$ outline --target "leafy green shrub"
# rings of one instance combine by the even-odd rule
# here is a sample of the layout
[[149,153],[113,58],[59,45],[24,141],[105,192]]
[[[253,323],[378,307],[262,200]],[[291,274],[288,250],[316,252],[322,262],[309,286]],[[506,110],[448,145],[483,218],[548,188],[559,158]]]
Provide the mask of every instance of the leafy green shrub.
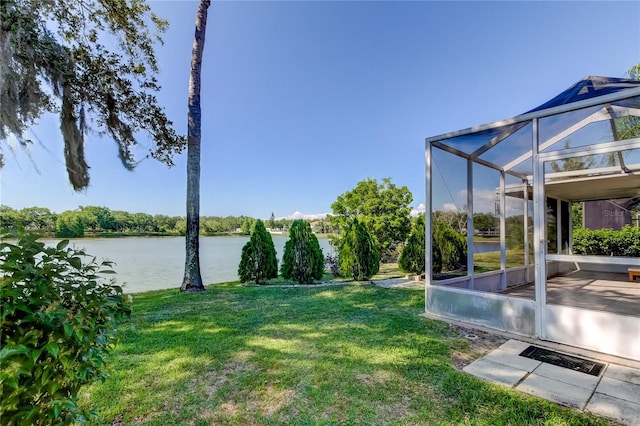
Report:
[[447,271],[458,269],[467,262],[467,247],[465,237],[458,233],[449,225],[445,222],[440,220],[435,220],[433,224],[433,236],[435,243],[438,247],[441,255],[441,269]]
[[573,253],[584,255],[600,255],[615,256],[640,257],[640,228],[627,225],[618,231],[610,229],[601,229],[597,230],[587,229],[575,229],[573,233]]
[[[399,267],[403,272],[417,274],[422,274],[426,271],[425,260],[425,239],[426,235],[425,228],[425,220],[424,215],[420,215],[417,219],[407,242],[403,249],[402,253],[399,259]],[[442,268],[442,257],[439,248],[434,238],[432,241],[432,273],[439,273]]]
[[421,274],[425,272],[425,223],[424,216],[422,215],[417,219],[409,236],[408,240],[403,249],[398,262],[401,270],[406,273]]
[[249,242],[243,247],[242,251],[241,260],[238,269],[238,273],[241,282],[253,281],[258,284],[263,284],[269,279],[277,277],[278,269],[278,262],[274,245],[271,235],[267,232],[262,221],[258,219],[255,223]]
[[435,240],[436,239],[432,239],[432,273],[436,274],[441,272],[443,268],[442,267],[442,256],[441,251]]
[[82,385],[107,378],[106,357],[117,340],[116,321],[129,314],[130,309],[125,301],[120,287],[102,281],[101,274],[113,273],[110,262],[95,263],[95,259],[83,264],[86,253],[67,247],[69,241],[62,241],[55,247],[47,247],[35,237],[21,233],[19,240],[14,244],[0,242],[0,282],[2,309],[0,364],[0,383],[1,389],[0,416],[3,424],[67,424],[86,420],[87,416],[96,414],[82,411],[76,405],[78,391]]
[[377,241],[368,231],[365,225],[356,219],[354,219],[347,229],[344,236],[341,241],[339,255],[340,271],[343,276],[349,276],[356,280],[368,280],[379,271],[380,263],[380,258]]
[[282,275],[285,279],[293,279],[301,283],[312,283],[314,279],[318,280],[322,278],[324,271],[324,258],[318,242],[317,237],[313,234],[309,223],[303,220],[294,220],[290,229],[289,239],[285,244],[281,271]]

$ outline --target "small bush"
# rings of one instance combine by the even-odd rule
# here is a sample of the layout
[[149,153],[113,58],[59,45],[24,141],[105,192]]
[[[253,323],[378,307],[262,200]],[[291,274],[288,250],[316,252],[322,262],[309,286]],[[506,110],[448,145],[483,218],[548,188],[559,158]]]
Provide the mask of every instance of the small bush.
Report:
[[290,229],[289,239],[285,244],[281,271],[282,275],[285,279],[292,279],[302,283],[311,283],[322,278],[324,271],[324,258],[318,242],[317,237],[313,234],[309,223],[303,220],[294,220]]
[[[420,274],[424,274],[426,269],[425,262],[425,239],[426,235],[425,228],[425,220],[424,215],[420,215],[417,219],[407,242],[399,259],[399,266],[402,271],[407,273]],[[436,239],[432,239],[432,273],[439,273],[442,268],[442,260],[440,250],[435,240]]]
[[353,277],[354,280],[368,280],[379,271],[380,263],[380,259],[377,242],[370,234],[364,224],[354,219],[346,231],[341,243],[339,254],[340,270],[342,275]]
[[618,231],[610,229],[601,229],[597,230],[587,229],[575,229],[573,233],[573,254],[590,255],[623,256],[628,257],[640,257],[640,228],[627,225]]
[[273,241],[270,234],[266,230],[262,221],[256,220],[250,240],[245,245],[242,250],[241,260],[238,269],[238,273],[241,282],[253,281],[258,284],[263,284],[268,280],[277,277],[278,269],[278,262]]
[[467,263],[467,254],[466,241],[464,236],[457,232],[449,225],[445,221],[435,220],[434,222],[433,237],[435,241],[434,246],[437,245],[441,255],[441,269],[447,271],[458,269]]
[[425,223],[424,216],[422,215],[417,219],[409,236],[409,238],[403,249],[398,261],[400,269],[405,273],[422,274],[425,272]]
[[82,411],[76,405],[78,392],[81,386],[99,380],[104,381],[108,376],[105,359],[117,340],[116,322],[131,311],[123,298],[121,287],[101,281],[101,274],[113,273],[110,261],[97,264],[94,260],[84,263],[87,256],[83,251],[67,248],[68,241],[62,241],[55,247],[47,247],[35,237],[21,233],[18,241],[14,244],[0,242],[0,281],[2,309],[0,364],[0,379],[1,389],[0,416],[3,424],[67,424],[84,421],[95,414]]

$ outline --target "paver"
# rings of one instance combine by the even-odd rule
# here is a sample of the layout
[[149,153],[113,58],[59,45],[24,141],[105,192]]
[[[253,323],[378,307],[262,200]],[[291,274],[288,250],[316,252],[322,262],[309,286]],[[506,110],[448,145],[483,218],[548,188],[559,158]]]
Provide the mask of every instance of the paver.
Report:
[[585,410],[594,414],[609,418],[625,425],[637,425],[640,420],[640,404],[638,404],[616,398],[596,392],[591,399],[585,409]]
[[596,387],[600,379],[599,377],[557,366],[545,363],[541,363],[539,367],[535,369],[534,373],[557,381],[585,388],[593,391]]
[[499,349],[497,349],[486,355],[484,358],[491,361],[502,364],[512,367],[530,372],[534,370],[539,366],[540,366],[541,362],[527,358]]
[[582,409],[586,404],[593,391],[592,390],[562,382],[532,373],[521,383],[516,388],[516,389],[557,403],[563,405],[576,407]]
[[511,387],[520,381],[528,372],[528,371],[515,368],[488,360],[481,358],[466,366],[463,370],[468,373],[473,375],[493,382]]
[[619,380],[608,377],[604,377],[596,389],[596,392],[620,399],[638,404],[640,404],[640,385]]
[[605,373],[605,377],[607,377],[640,385],[640,370],[628,367],[615,364],[610,364]]

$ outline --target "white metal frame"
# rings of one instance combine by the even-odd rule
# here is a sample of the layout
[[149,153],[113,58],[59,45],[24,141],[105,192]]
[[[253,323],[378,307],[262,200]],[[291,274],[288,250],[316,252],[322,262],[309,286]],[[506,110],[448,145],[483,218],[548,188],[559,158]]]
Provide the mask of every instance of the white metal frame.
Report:
[[[506,303],[513,299],[499,294],[474,292],[473,252],[473,162],[480,164],[500,172],[500,208],[502,213],[500,226],[501,270],[475,276],[479,277],[502,273],[500,288],[506,288],[506,226],[504,216],[506,206],[505,179],[507,174],[522,179],[523,187],[525,258],[524,267],[528,272],[529,258],[529,182],[533,191],[533,235],[535,299],[535,336],[544,339],[548,338],[547,317],[557,320],[557,312],[547,306],[546,293],[547,261],[575,261],[576,257],[571,254],[563,254],[561,245],[562,207],[558,200],[558,253],[547,253],[545,177],[544,162],[589,155],[608,153],[640,148],[640,138],[636,138],[547,152],[542,152],[569,135],[593,122],[609,120],[623,116],[640,116],[640,109],[613,106],[608,103],[640,96],[640,88],[634,88],[540,111],[536,111],[508,119],[428,138],[425,142],[426,184],[426,209],[425,213],[426,231],[425,245],[426,251],[425,297],[428,311],[429,303],[435,304],[443,300],[450,305],[457,295],[473,296],[477,304],[483,297],[494,302],[502,300]],[[453,278],[434,285],[432,273],[432,215],[433,209],[432,184],[433,146],[467,160],[467,180],[468,222],[467,226],[468,266],[466,276]],[[478,157],[527,125],[532,124],[531,151],[503,165],[494,164]],[[600,105],[604,107],[544,142],[539,142],[539,120],[545,117]],[[478,132],[505,127],[505,133],[496,136],[469,154],[446,144],[447,140]],[[640,264],[640,260],[606,258],[587,259],[580,258],[591,263],[607,263]],[[532,159],[532,176],[516,172],[512,168],[530,158]],[[593,173],[612,173],[621,172],[620,168],[603,169],[593,169]],[[466,281],[465,289],[448,287],[440,284],[461,284]],[[622,328],[636,327],[636,322],[627,323]],[[622,164],[622,169],[626,172],[630,171]]]

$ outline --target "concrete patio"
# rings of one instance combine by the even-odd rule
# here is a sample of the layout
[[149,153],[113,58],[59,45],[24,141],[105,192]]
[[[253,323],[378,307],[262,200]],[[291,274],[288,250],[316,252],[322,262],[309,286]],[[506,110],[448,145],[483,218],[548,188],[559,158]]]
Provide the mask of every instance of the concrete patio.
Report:
[[[640,281],[628,282],[628,274],[587,271],[580,270],[572,273],[554,277],[547,280],[547,303],[551,304],[569,306],[632,316],[640,316]],[[533,283],[508,289],[506,293],[510,295],[534,300],[535,290]]]
[[465,367],[464,371],[477,377],[563,405],[572,407],[605,417],[626,425],[637,425],[640,420],[640,369],[634,368],[613,363],[606,363],[599,376],[594,376],[523,357],[518,355],[531,344],[515,340],[509,340],[499,348]]

